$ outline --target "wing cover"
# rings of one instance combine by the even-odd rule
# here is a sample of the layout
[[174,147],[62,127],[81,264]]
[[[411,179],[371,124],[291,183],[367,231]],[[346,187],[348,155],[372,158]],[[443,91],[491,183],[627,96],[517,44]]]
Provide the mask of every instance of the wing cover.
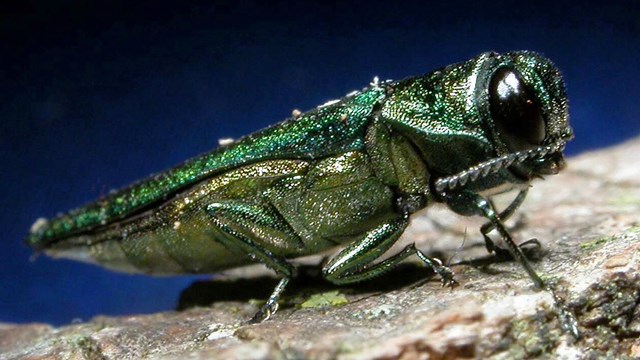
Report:
[[360,93],[347,97],[336,103],[318,108],[243,138],[228,146],[203,154],[167,171],[153,175],[128,187],[110,194],[96,201],[47,221],[38,221],[32,228],[28,241],[30,245],[36,248],[43,248],[52,242],[83,232],[90,231],[108,225],[144,211],[157,203],[165,201],[180,191],[209,177],[234,168],[261,161],[272,159],[316,159],[348,151],[362,149],[364,145],[364,135],[367,124],[376,104],[384,98],[385,90],[379,87],[372,87]]

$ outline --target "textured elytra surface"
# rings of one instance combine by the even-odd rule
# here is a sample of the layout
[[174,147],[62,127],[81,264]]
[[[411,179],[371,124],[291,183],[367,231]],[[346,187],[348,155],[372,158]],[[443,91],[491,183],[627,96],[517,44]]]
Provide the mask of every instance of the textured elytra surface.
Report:
[[[244,322],[258,309],[253,299],[265,299],[274,283],[260,269],[233,273],[228,280],[195,284],[183,293],[181,305],[184,310],[140,316],[118,317],[97,317],[87,322],[54,328],[44,324],[17,325],[5,324],[0,327],[0,358],[121,359],[156,358],[171,359],[194,358],[253,359],[290,358],[391,358],[416,359],[489,358],[504,359],[528,357],[565,358],[640,358],[640,215],[640,138],[615,147],[569,159],[569,168],[560,174],[535,183],[521,209],[510,223],[517,241],[538,237],[544,247],[533,267],[548,278],[557,280],[560,292],[577,315],[583,337],[576,342],[562,332],[554,315],[549,294],[535,290],[518,265],[511,262],[496,262],[487,257],[479,233],[480,220],[456,217],[445,209],[431,209],[415,218],[402,241],[415,241],[421,250],[450,259],[460,285],[452,291],[445,289],[424,268],[410,263],[387,276],[356,287],[339,287],[328,285],[309,273],[289,288],[276,315],[262,324],[248,325]],[[327,301],[303,309],[301,305],[322,292]],[[333,301],[337,289],[349,302]],[[192,306],[214,300],[210,306]]]

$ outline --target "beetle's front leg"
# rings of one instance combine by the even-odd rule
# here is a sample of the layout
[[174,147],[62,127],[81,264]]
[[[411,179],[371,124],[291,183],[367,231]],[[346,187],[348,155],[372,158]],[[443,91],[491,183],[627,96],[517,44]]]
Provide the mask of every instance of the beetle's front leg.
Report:
[[[485,241],[485,245],[489,253],[495,253],[498,258],[511,258],[511,255],[509,251],[495,245],[487,234],[495,228],[494,223],[490,221],[481,226],[481,233]],[[498,218],[505,221],[512,216],[514,212],[518,209],[525,199],[528,192],[528,187],[519,191],[516,197],[509,205],[506,209],[499,213]],[[541,246],[538,240],[534,238],[524,242],[519,245],[522,248],[528,245],[533,245],[538,248]],[[494,204],[489,200],[488,200],[490,207],[495,208]]]
[[520,248],[514,241],[504,225],[500,216],[495,210],[490,201],[475,193],[467,191],[446,195],[447,205],[455,212],[465,216],[476,215],[482,216],[489,220],[491,227],[496,229],[500,234],[509,251],[515,260],[522,265],[529,276],[538,288],[545,288],[544,282],[535,272],[527,260],[525,255]]
[[479,215],[488,219],[493,227],[499,232],[507,246],[509,251],[515,260],[524,268],[528,275],[537,287],[548,291],[552,294],[555,303],[555,307],[560,319],[562,327],[567,331],[573,334],[574,338],[579,338],[578,322],[571,310],[565,306],[552,287],[540,278],[531,266],[522,250],[513,240],[502,222],[500,216],[495,210],[490,202],[479,195],[474,193],[466,191],[447,195],[446,197],[449,207],[456,212],[462,215]]
[[273,208],[266,204],[257,205],[234,201],[212,203],[206,208],[216,229],[221,234],[215,239],[231,250],[239,251],[263,263],[283,277],[277,285],[265,304],[249,322],[260,322],[266,320],[277,311],[279,297],[292,277],[295,276],[295,267],[284,259],[266,248],[264,244],[302,244],[300,239],[290,227]]
[[453,272],[438,260],[427,257],[412,244],[408,245],[400,252],[374,265],[366,267],[371,263],[384,254],[398,239],[408,224],[408,215],[402,215],[378,226],[368,232],[360,239],[353,242],[332,259],[323,269],[323,274],[326,279],[336,284],[342,284],[353,283],[369,279],[380,275],[388,271],[408,256],[415,254],[437,273],[441,278],[443,286],[449,286],[453,287],[456,283],[453,277]]

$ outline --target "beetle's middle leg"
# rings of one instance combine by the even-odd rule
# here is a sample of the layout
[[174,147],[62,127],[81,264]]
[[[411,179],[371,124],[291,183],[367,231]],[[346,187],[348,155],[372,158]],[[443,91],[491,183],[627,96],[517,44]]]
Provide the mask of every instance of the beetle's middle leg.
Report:
[[239,251],[263,263],[273,270],[282,277],[265,304],[252,318],[250,322],[260,322],[267,319],[277,310],[279,297],[292,277],[295,276],[295,267],[283,257],[275,254],[268,249],[269,245],[277,247],[293,247],[302,246],[301,240],[279,214],[269,204],[249,204],[239,201],[230,200],[210,204],[207,208],[207,212],[220,235],[215,239],[231,250]]
[[400,252],[376,264],[369,266],[373,261],[383,255],[398,239],[408,224],[408,215],[402,215],[378,226],[366,233],[364,237],[350,244],[331,260],[323,269],[323,274],[326,279],[336,284],[343,284],[359,282],[378,276],[388,271],[408,256],[415,254],[440,276],[443,286],[453,286],[457,283],[453,278],[453,272],[438,260],[428,257],[417,249],[414,244],[408,245]]

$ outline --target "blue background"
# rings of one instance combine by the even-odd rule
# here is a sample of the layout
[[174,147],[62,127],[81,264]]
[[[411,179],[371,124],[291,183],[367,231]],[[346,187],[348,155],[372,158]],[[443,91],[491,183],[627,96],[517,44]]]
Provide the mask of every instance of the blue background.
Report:
[[435,4],[419,1],[385,6],[369,1],[262,2],[254,1],[180,2],[156,1],[128,2],[104,1],[91,5],[82,1],[51,1],[46,5],[25,2],[0,10],[0,223],[2,230],[0,264],[0,321],[64,323],[97,315],[145,313],[173,309],[181,292],[194,278],[158,278],[124,275],[69,261],[54,261],[42,256],[30,263],[31,251],[21,242],[34,219],[78,206],[123,185],[217,146],[217,138],[241,136],[290,116],[292,109],[308,109],[367,85],[374,76],[395,79],[421,74],[489,50],[502,51],[525,49],[539,51],[556,62],[566,78],[576,139],[567,150],[572,154],[617,143],[639,134],[638,101],[640,78],[640,12],[634,1],[610,1],[571,5],[517,1],[492,1],[490,5],[451,1]]

